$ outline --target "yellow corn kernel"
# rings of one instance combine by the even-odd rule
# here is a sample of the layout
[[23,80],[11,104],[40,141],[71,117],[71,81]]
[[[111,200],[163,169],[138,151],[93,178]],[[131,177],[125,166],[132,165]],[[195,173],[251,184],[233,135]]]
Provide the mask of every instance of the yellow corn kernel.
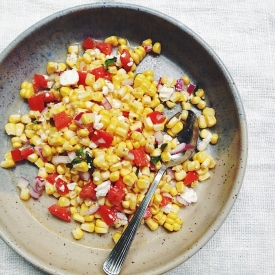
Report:
[[169,193],[171,188],[169,184],[170,183],[166,183],[162,185],[164,186],[161,187],[161,192],[165,193]]
[[73,165],[73,167],[76,171],[83,172],[87,172],[89,169],[88,164],[84,161],[81,162]]
[[96,91],[98,91],[102,90],[103,86],[106,86],[106,84],[103,78],[98,78],[93,85],[93,89]]
[[119,232],[115,232],[112,237],[113,240],[116,244],[120,238],[122,234]]
[[65,140],[64,138],[57,134],[55,135],[50,135],[48,139],[48,144],[52,146],[62,146],[64,144]]
[[56,167],[56,170],[58,174],[63,175],[67,172],[66,171],[64,165],[60,164],[59,163]]
[[64,196],[60,196],[58,200],[58,205],[62,207],[66,207],[70,206],[71,200],[68,198]]
[[175,103],[180,101],[181,97],[181,93],[179,92],[174,92],[169,99],[171,102]]
[[205,120],[207,127],[211,127],[215,125],[217,121],[216,122],[216,117],[214,115],[208,114],[203,116],[206,118],[205,119]]
[[206,106],[206,102],[203,100],[201,100],[197,105],[197,107],[201,110],[205,108]]
[[159,205],[161,203],[162,199],[162,195],[158,194],[155,193],[153,198],[153,202],[155,205]]
[[150,229],[150,230],[154,231],[158,229],[159,226],[158,223],[151,218],[147,218],[149,219],[145,219],[145,222]]
[[22,143],[20,139],[20,137],[14,137],[12,138],[11,139],[11,140],[13,148],[21,148],[22,147]]
[[205,94],[203,89],[199,88],[201,89],[198,89],[195,93],[195,95],[202,98],[202,96],[203,98]]
[[94,113],[84,113],[81,117],[81,119],[83,123],[83,124],[87,125],[93,123],[95,121],[95,117]]
[[89,136],[89,132],[88,129],[84,128],[85,129],[81,129],[77,131],[77,135],[82,138],[85,137]]
[[20,136],[22,135],[25,128],[24,124],[20,123],[7,123],[5,126],[6,133],[9,135]]
[[77,240],[81,239],[84,235],[84,232],[82,230],[78,225],[76,228],[72,230],[73,237]]
[[215,116],[215,110],[213,108],[207,107],[203,109],[202,114],[205,115],[211,115]]
[[137,204],[140,205],[140,204],[144,198],[145,196],[145,194],[138,194],[137,197]]
[[35,163],[38,159],[38,155],[35,153],[32,154],[27,157],[27,158],[30,162]]
[[130,187],[136,182],[137,178],[136,174],[132,172],[128,174],[123,177],[123,181],[126,185]]
[[95,224],[92,222],[85,222],[81,224],[80,227],[82,230],[90,233],[94,232],[95,228]]
[[42,168],[39,168],[37,175],[38,176],[45,179],[48,175],[47,171],[46,171],[45,167],[40,167]]
[[36,164],[38,168],[40,168],[44,167],[45,163],[41,158],[39,158],[35,161],[35,165]]
[[180,121],[178,121],[171,129],[172,133],[176,134],[180,132],[183,128],[183,123]]
[[174,223],[173,226],[173,231],[179,231],[181,229],[181,225],[177,223]]
[[152,50],[154,53],[159,54],[160,54],[161,50],[161,44],[159,42],[155,42],[157,43],[154,43]]
[[159,225],[163,225],[164,224],[166,219],[166,215],[161,211],[160,211],[155,215],[154,214],[153,218]]
[[166,162],[171,160],[171,154],[168,152],[164,151],[161,153],[161,157],[162,161]]
[[21,199],[25,201],[29,200],[30,199],[30,195],[29,188],[22,188],[20,194],[20,199]]
[[210,173],[208,172],[204,173],[203,175],[199,175],[198,181],[199,180],[201,182],[206,180],[206,179],[210,178]]
[[176,117],[173,117],[173,118],[169,120],[169,121],[166,125],[167,128],[169,129],[175,126],[179,121],[180,120]]
[[120,175],[119,171],[114,171],[110,173],[109,179],[113,182],[115,182],[119,179]]
[[55,193],[55,189],[53,184],[52,184],[47,181],[46,180],[45,186],[45,190],[46,194],[51,195]]
[[151,46],[152,44],[152,40],[149,38],[143,41],[142,42],[142,46]]
[[112,117],[110,120],[110,122],[106,129],[107,132],[114,133],[117,126],[118,120],[116,117]]
[[149,187],[150,183],[150,182],[149,178],[139,178],[137,181],[137,187],[142,190],[145,189],[147,189]]
[[203,162],[207,157],[208,156],[206,151],[201,151],[197,153],[193,156],[193,160],[197,160],[199,163],[203,163]]
[[8,121],[11,123],[15,123],[13,124],[20,122],[21,120],[21,115],[19,114],[13,114],[9,116]]
[[128,201],[122,201],[122,204],[123,208],[128,209],[129,209],[130,206],[130,202]]
[[218,140],[218,134],[212,134],[211,140],[211,144],[214,144],[212,145],[217,144]]
[[178,181],[176,184],[176,189],[178,193],[184,193],[184,192],[186,188],[186,187],[183,182],[184,181]]
[[11,168],[15,166],[15,162],[11,159],[8,159],[1,162],[1,167],[4,168]]
[[191,110],[191,104],[188,102],[182,102],[182,109],[185,110]]
[[78,213],[74,213],[72,216],[72,218],[76,221],[81,222],[79,223],[84,223],[85,221],[84,217]]
[[177,187],[172,187],[169,192],[174,198],[178,193],[178,192],[176,188]]
[[44,145],[42,148],[42,153],[44,157],[47,157],[51,155],[52,153],[51,147],[48,145]]
[[[180,209],[180,207],[178,205],[173,203],[172,205],[171,212],[177,214],[179,213]],[[178,218],[176,218],[175,222],[176,222]]]
[[207,128],[207,125],[206,120],[204,115],[199,115],[198,118],[198,124],[201,129]]

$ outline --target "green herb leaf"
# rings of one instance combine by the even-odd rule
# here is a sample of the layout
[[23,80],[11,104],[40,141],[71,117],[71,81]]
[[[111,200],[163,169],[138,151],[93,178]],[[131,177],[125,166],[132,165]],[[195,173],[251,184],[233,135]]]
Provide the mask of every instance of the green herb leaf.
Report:
[[167,147],[168,143],[163,143],[160,148],[162,152],[163,151],[165,151],[163,150]]
[[156,165],[161,159],[161,156],[154,157],[152,156],[151,155],[150,160],[151,162]]
[[72,165],[82,162],[82,160],[78,158],[76,158],[72,160],[71,164],[74,164]]
[[117,57],[113,57],[112,59],[106,59],[104,63],[104,66],[105,70],[108,70],[108,67],[117,61]]
[[83,147],[80,148],[80,149],[76,151],[76,156],[83,157],[84,151]]
[[33,124],[41,124],[43,122],[36,120],[32,121]]
[[89,172],[92,173],[94,172],[95,167],[93,165],[93,159],[90,154],[86,151],[86,161],[88,165],[89,169]]

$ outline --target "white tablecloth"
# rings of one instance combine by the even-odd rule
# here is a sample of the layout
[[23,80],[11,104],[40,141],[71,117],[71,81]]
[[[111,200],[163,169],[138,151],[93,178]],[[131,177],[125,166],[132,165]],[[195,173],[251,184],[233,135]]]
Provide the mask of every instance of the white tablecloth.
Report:
[[[228,218],[215,236],[198,253],[185,263],[167,273],[167,275],[191,274],[218,275],[238,274],[247,275],[259,274],[266,275],[275,275],[275,187],[274,140],[275,130],[273,118],[275,111],[275,0],[202,0],[166,0],[130,1],[119,1],[133,3],[149,7],[169,15],[179,20],[191,28],[198,34],[210,45],[223,61],[230,72],[241,94],[247,118],[249,135],[249,154],[246,174],[240,194]],[[80,4],[90,3],[95,1],[76,0],[72,1],[64,0],[0,0],[0,52],[18,35],[27,28],[41,19],[57,11]],[[44,274],[17,254],[0,239],[0,274],[11,275],[31,275]]]

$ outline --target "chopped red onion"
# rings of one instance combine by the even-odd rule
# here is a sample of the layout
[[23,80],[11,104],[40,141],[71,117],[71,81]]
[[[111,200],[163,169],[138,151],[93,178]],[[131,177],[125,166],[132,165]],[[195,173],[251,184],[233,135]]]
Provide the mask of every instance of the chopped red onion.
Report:
[[22,189],[27,188],[30,182],[29,181],[29,180],[23,177],[19,178],[17,185],[20,189]]
[[194,146],[190,144],[180,143],[182,144],[177,145],[177,147],[173,149],[170,150],[170,154],[172,155],[180,153],[187,150],[195,148],[194,147]]
[[164,192],[163,194],[162,192],[162,196],[171,198],[172,200],[172,195],[169,193]]
[[161,131],[156,131],[158,132],[155,132],[154,136],[156,141],[158,144],[162,144],[164,140],[164,136]]
[[87,210],[82,213],[82,215],[86,216],[91,215],[97,212],[99,208],[99,206],[96,202],[96,204],[94,204]]
[[172,178],[170,179],[174,179],[175,177],[175,173],[170,167],[168,170],[167,168],[166,174]]
[[81,175],[80,176],[82,180],[86,181],[90,180],[91,176],[92,175],[88,172],[83,172],[79,174]]
[[69,160],[73,160],[76,156],[76,152],[74,151],[70,151],[67,153],[69,158],[71,159]]
[[53,156],[52,158],[52,162],[54,165],[61,164],[61,163],[64,164],[71,163],[71,160],[69,156]]
[[132,86],[134,82],[134,79],[132,78],[127,78],[129,79],[124,79],[121,83],[122,87],[123,86],[127,85]]
[[111,110],[112,108],[111,104],[110,103],[107,98],[104,97],[102,101],[102,103],[103,107],[107,110]]
[[29,192],[31,197],[35,199],[38,199],[40,196],[40,194],[36,192],[31,188]]
[[179,195],[178,196],[177,194],[176,199],[180,204],[187,206],[188,206],[192,203],[189,203],[185,200]]
[[146,46],[148,45],[142,47],[144,48],[146,52],[148,52],[152,51],[153,46],[151,45]]
[[176,81],[175,90],[178,91],[182,91],[184,86],[184,82],[183,79],[179,79]]
[[187,88],[187,92],[190,94],[192,94],[196,87],[194,84],[190,83],[188,87]]

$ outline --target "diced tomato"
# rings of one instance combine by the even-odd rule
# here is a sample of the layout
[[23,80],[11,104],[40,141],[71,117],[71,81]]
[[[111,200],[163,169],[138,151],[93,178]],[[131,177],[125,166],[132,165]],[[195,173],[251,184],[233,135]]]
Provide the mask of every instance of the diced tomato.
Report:
[[43,100],[45,103],[52,102],[56,100],[56,98],[53,92],[49,91],[46,91],[41,93]]
[[67,208],[59,206],[60,205],[54,204],[48,208],[49,212],[55,216],[67,222],[71,222],[71,213]]
[[38,111],[42,112],[44,109],[45,108],[44,103],[44,99],[42,94],[38,94],[34,96],[33,96],[28,99],[28,103],[30,108],[30,110],[37,111]]
[[127,111],[122,111],[122,114],[123,116],[128,118],[129,116],[129,112]]
[[120,56],[120,60],[123,67],[126,71],[130,71],[131,68],[133,64],[133,61],[131,59],[130,53],[128,49],[123,49]]
[[91,37],[87,37],[82,45],[85,49],[94,49],[96,47],[96,43]]
[[190,94],[192,94],[196,87],[194,84],[190,83],[188,87],[187,88],[187,92]]
[[195,171],[189,171],[189,173],[188,171],[184,180],[184,184],[187,186],[192,184],[194,181],[198,180],[198,173]]
[[96,194],[96,190],[95,192],[96,185],[92,182],[85,184],[82,188],[82,189],[79,194],[79,197],[83,199],[89,199],[89,198],[93,200],[97,199],[96,198],[95,196]]
[[34,90],[36,91],[36,92],[46,88],[48,88],[48,82],[44,75],[36,74],[34,74],[33,81]]
[[119,189],[123,190],[125,187],[125,183],[123,181],[123,177],[121,177],[116,181],[114,186],[118,188]]
[[87,74],[87,72],[79,71],[78,72],[79,78],[78,85],[82,85],[87,86],[87,84],[85,82]]
[[56,178],[60,175],[57,173],[51,173],[53,174],[48,174],[47,178],[46,176],[46,181],[47,181],[52,184],[54,184],[56,182]]
[[136,166],[147,166],[149,165],[149,161],[145,152],[142,148],[137,148],[135,149],[134,149],[130,151],[134,156],[134,162]]
[[70,125],[72,122],[72,118],[64,111],[63,111],[59,113],[54,115],[53,118],[55,125],[57,129],[58,130],[59,130]]
[[108,43],[102,42],[96,42],[96,48],[97,48],[103,53],[106,55],[110,55],[112,52],[112,45]]
[[19,149],[15,149],[11,151],[12,158],[14,162],[20,161],[24,159],[21,153],[21,150]]
[[166,119],[166,117],[163,112],[155,111],[152,112],[148,114],[147,115],[148,118],[149,116],[153,124],[158,124],[163,123]]
[[163,195],[162,198],[162,200],[160,204],[160,207],[165,206],[172,201],[172,198],[168,197]]
[[119,206],[121,203],[125,195],[125,191],[124,190],[119,188],[115,186],[112,186],[109,191],[107,195],[107,199],[112,203],[117,206]]
[[23,149],[21,149],[21,154],[24,159],[27,159],[28,156],[34,153],[34,148],[32,147],[27,147]]
[[100,147],[105,148],[109,148],[113,142],[114,136],[113,134],[105,131],[99,130],[95,130],[91,138],[91,142],[92,141]]
[[100,206],[98,211],[102,219],[108,226],[113,224],[115,222],[116,218],[117,218],[116,213],[113,209],[105,205],[101,205],[103,206]]
[[114,205],[110,208],[116,213],[119,212],[121,212],[125,209],[124,208],[121,202],[119,205]]
[[105,66],[101,66],[99,67],[98,67],[92,70],[91,72],[94,76],[95,74],[95,79],[98,80],[96,79],[101,78],[111,81],[112,77],[110,73],[103,67]]
[[68,185],[67,187],[67,182],[66,182],[60,178],[57,178],[55,182],[55,186],[58,194],[63,195],[61,196],[68,194],[69,192]]
[[150,206],[148,206],[145,211],[143,218],[146,219],[150,218],[152,215],[150,208]]

